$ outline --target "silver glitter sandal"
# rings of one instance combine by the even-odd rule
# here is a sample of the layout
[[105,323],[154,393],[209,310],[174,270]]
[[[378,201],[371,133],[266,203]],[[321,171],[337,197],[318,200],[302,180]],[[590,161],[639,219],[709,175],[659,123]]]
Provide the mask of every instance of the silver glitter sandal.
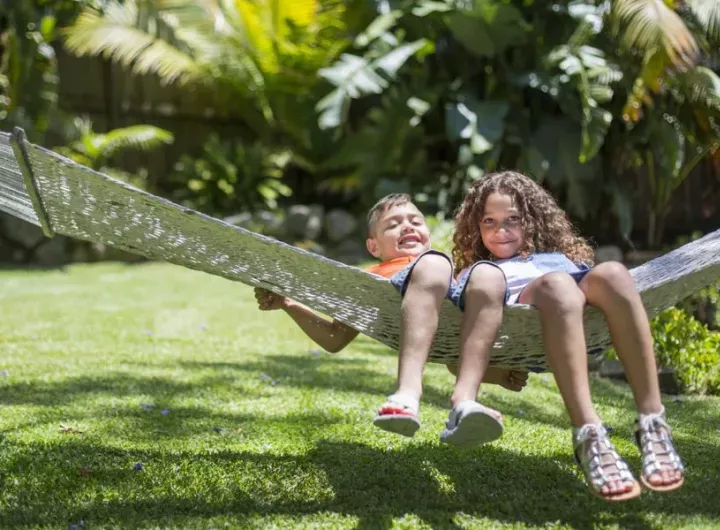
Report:
[[[585,476],[592,494],[597,497],[607,501],[614,502],[630,500],[638,497],[642,491],[640,485],[630,471],[626,463],[620,456],[607,436],[607,432],[603,426],[587,424],[579,428],[573,428],[573,443],[575,460]],[[612,482],[632,482],[632,489],[621,493],[603,493],[601,488]],[[605,467],[615,466],[616,470],[606,472]],[[603,461],[606,456],[612,457],[611,461]]]
[[678,471],[684,474],[684,467],[680,458],[673,446],[671,436],[671,429],[666,422],[664,407],[660,413],[648,414],[641,414],[636,422],[635,439],[642,454],[642,469],[641,480],[644,486],[653,491],[660,492],[668,492],[680,488],[684,483],[684,475],[677,481],[670,484],[652,484],[648,478],[654,474],[659,474],[663,471]]

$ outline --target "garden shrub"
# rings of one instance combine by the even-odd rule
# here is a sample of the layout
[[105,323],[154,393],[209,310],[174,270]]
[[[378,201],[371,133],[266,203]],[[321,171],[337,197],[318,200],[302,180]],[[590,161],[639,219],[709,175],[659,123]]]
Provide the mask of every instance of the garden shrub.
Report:
[[[654,340],[655,353],[658,366],[672,369],[681,393],[690,394],[720,394],[720,332],[713,331],[680,308],[673,307],[664,311],[651,320],[651,329]],[[610,349],[605,358],[617,359],[615,349]]]
[[[720,294],[720,281],[693,294],[676,305],[699,321],[707,325],[709,329],[714,330],[720,329]],[[673,245],[664,251],[669,251],[701,238],[704,234],[697,231],[687,236],[677,238]]]
[[655,345],[656,355],[659,365],[672,368],[683,392],[689,393],[716,394],[720,393],[720,333],[709,330],[706,326],[681,309],[673,307],[658,315],[651,324]]
[[658,365],[673,369],[682,393],[720,394],[720,333],[712,331],[681,309],[674,307],[661,313],[651,321],[651,325]]

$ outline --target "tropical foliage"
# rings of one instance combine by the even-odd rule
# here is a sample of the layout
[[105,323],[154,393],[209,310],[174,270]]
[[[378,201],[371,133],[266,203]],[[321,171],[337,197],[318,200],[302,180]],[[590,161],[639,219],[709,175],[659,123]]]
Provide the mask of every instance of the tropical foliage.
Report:
[[144,187],[143,172],[129,173],[117,168],[119,156],[129,151],[147,152],[173,142],[173,135],[168,131],[150,125],[138,125],[110,130],[106,133],[96,133],[93,129],[91,121],[87,119],[77,118],[73,122],[75,129],[75,139],[66,146],[56,147],[56,151],[78,163],[141,187]]
[[17,125],[23,127],[31,141],[43,142],[48,132],[55,128],[61,130],[64,123],[57,104],[57,93],[58,77],[55,51],[51,44],[57,36],[59,27],[69,22],[87,1],[83,0],[14,0],[0,3],[0,121],[5,129]]
[[198,208],[217,217],[241,211],[254,211],[260,209],[276,209],[278,198],[291,196],[291,189],[282,182],[283,170],[289,158],[289,152],[273,152],[259,142],[251,143],[245,146],[242,142],[224,141],[213,134],[203,146],[202,156],[195,158],[185,155],[178,162],[170,179],[172,186],[170,193],[177,202]]
[[[450,213],[470,182],[486,172],[505,166],[525,171],[552,189],[572,215],[600,240],[631,236],[634,220],[647,214],[646,244],[658,248],[673,195],[698,163],[716,151],[720,137],[720,79],[714,69],[720,59],[720,4],[713,0],[672,1],[660,0],[575,0],[565,3],[482,0],[438,0],[367,2],[363,0],[201,0],[110,0],[99,6],[88,6],[65,32],[65,45],[76,55],[103,55],[141,75],[154,74],[163,81],[198,90],[215,109],[242,124],[247,134],[227,142],[228,160],[263,157],[254,167],[268,178],[252,177],[253,182],[281,184],[277,171],[311,183],[314,190],[344,191],[361,198],[359,209],[385,192],[410,189],[431,212]],[[214,210],[229,201],[248,206],[230,192],[243,182],[245,171],[212,178],[212,186],[201,178],[222,142],[214,139],[215,147],[206,147],[207,163],[183,161],[186,182],[176,182],[186,201],[214,189],[201,205]],[[631,198],[643,181],[651,198],[636,212]],[[283,165],[277,166],[276,155],[283,152]]]

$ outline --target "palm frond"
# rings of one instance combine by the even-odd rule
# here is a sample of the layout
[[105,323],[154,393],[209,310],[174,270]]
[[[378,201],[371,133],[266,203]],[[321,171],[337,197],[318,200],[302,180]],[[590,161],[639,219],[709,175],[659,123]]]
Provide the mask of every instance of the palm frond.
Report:
[[279,71],[279,63],[277,51],[275,45],[275,37],[271,32],[271,27],[273,15],[272,7],[265,4],[256,3],[248,0],[235,0],[235,6],[238,15],[235,27],[244,38],[245,53],[250,53],[262,71],[273,74]]
[[688,0],[686,2],[699,22],[702,26],[708,38],[711,42],[716,44],[720,43],[720,2],[717,0]]
[[681,92],[673,91],[673,95],[681,102],[686,99],[695,105],[699,105],[716,111],[720,111],[720,77],[714,72],[707,67],[698,66],[679,77]]
[[698,53],[698,46],[692,33],[677,13],[662,0],[616,0],[613,9],[613,15],[616,28],[616,32],[622,32],[622,40],[628,48],[638,50],[645,54],[650,52],[660,47],[664,49],[671,63],[678,69],[684,69],[694,64]]
[[128,0],[122,4],[116,1],[110,2],[103,14],[91,8],[86,8],[79,16],[74,25],[64,30],[65,44],[70,51],[78,56],[93,55],[102,55],[131,68],[138,74],[156,73],[167,82],[184,82],[200,78],[203,68],[194,57],[175,46],[145,30],[137,27],[139,11],[135,0]]
[[275,35],[281,38],[286,38],[289,33],[290,27],[287,21],[298,27],[305,27],[310,25],[315,19],[319,8],[319,4],[318,0],[273,0],[270,4],[273,4],[273,24],[275,31]]
[[143,125],[136,125],[112,130],[105,134],[96,135],[99,139],[98,146],[102,154],[106,158],[110,158],[124,150],[131,149],[145,151],[153,149],[165,144],[170,144],[174,140],[173,136],[170,132],[153,126]]
[[655,50],[649,54],[645,54],[643,65],[639,74],[633,83],[633,87],[623,108],[622,117],[626,124],[631,126],[640,120],[643,115],[643,107],[647,105],[652,105],[652,100],[653,94],[657,94],[661,89],[668,60],[665,50],[661,48]]

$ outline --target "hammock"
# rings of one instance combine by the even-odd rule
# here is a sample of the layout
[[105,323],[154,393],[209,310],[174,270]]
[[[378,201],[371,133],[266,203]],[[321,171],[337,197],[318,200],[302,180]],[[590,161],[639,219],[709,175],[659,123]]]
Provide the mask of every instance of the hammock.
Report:
[[[15,129],[12,134],[0,133],[0,210],[41,227],[47,237],[58,234],[112,246],[156,260],[161,260],[265,289],[298,301],[397,350],[399,342],[400,297],[388,281],[360,270],[210,217],[189,208],[185,208],[75,163],[53,152],[27,142],[22,129]],[[650,317],[720,278],[720,234],[719,230],[634,269],[631,273]],[[537,310],[527,306],[514,306],[506,309],[503,323],[491,357],[491,366],[547,371]],[[447,300],[441,310],[439,327],[430,355],[430,361],[445,364],[457,361],[461,312]],[[589,307],[584,318],[589,353],[600,355],[610,346],[609,336],[602,313]]]

